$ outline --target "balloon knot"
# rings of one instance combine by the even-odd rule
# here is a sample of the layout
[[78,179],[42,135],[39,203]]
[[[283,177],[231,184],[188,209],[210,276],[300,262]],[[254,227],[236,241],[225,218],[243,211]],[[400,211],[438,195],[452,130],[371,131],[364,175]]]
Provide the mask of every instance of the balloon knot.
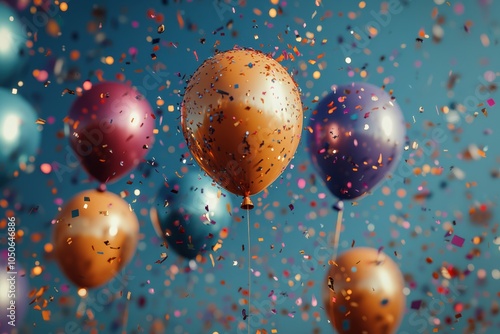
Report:
[[344,205],[343,201],[339,200],[338,202],[333,205],[333,209],[335,209],[337,211],[342,211],[344,209]]
[[250,210],[254,208],[254,205],[252,201],[249,196],[245,196],[241,205],[241,208],[246,210]]

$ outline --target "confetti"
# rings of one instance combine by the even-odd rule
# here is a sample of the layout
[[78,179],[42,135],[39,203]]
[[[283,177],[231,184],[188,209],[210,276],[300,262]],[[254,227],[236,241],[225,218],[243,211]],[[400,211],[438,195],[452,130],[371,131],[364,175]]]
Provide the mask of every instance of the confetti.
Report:
[[452,244],[458,247],[462,247],[464,243],[465,239],[456,235],[454,235],[451,242]]

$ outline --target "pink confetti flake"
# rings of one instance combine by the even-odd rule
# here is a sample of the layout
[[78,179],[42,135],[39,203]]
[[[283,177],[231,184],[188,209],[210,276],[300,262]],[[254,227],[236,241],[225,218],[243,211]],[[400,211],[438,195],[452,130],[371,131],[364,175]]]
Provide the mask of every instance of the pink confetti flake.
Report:
[[454,235],[452,240],[451,243],[456,246],[458,247],[462,247],[464,243],[465,239],[456,235]]

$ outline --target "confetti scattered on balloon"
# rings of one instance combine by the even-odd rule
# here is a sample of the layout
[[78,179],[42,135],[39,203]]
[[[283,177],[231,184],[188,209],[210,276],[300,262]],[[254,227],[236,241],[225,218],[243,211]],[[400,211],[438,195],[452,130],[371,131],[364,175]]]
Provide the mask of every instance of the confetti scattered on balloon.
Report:
[[183,99],[181,113],[181,121],[183,132],[189,148],[195,159],[205,172],[223,187],[233,193],[245,198],[242,207],[247,208],[254,207],[249,197],[265,189],[279,177],[294,156],[301,137],[303,113],[299,90],[296,84],[287,72],[277,61],[261,52],[249,49],[236,49],[219,53],[205,61],[196,71],[190,80]]
[[118,196],[112,193],[95,190],[87,190],[76,195],[65,204],[54,221],[53,240],[55,256],[62,271],[78,288],[92,288],[103,285],[110,280],[122,270],[134,256],[138,240],[139,226],[138,220],[128,203]]
[[71,146],[87,172],[93,177],[102,183],[115,181],[136,167],[148,152],[154,140],[155,117],[148,101],[135,89],[125,84],[110,82],[102,82],[92,85],[91,89],[83,92],[74,102],[69,113],[68,120],[71,130],[70,140]]
[[405,124],[403,115],[395,99],[381,88],[365,83],[354,83],[335,87],[333,91],[320,101],[317,107],[312,113],[309,127],[308,148],[313,162],[322,179],[333,195],[342,200],[354,199],[365,195],[381,182],[398,164],[402,154],[405,141]]
[[158,235],[163,237],[167,243],[167,247],[172,249],[182,256],[188,259],[193,259],[199,254],[215,251],[222,247],[221,240],[226,237],[232,221],[232,203],[228,194],[223,194],[211,183],[210,179],[198,176],[196,172],[190,172],[181,178],[175,177],[169,179],[168,184],[161,187],[156,198],[156,205],[151,210],[151,218]]
[[404,314],[405,309],[404,280],[397,264],[386,254],[376,249],[361,247],[350,249],[341,254],[331,265],[323,284],[324,303],[326,312],[337,332],[343,334],[357,334],[362,333],[385,334],[396,333]]

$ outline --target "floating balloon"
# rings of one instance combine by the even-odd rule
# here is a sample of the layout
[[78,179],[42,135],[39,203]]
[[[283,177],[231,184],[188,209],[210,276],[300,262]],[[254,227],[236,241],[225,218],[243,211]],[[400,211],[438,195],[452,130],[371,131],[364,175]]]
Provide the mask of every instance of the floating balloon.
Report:
[[147,153],[153,142],[153,133],[155,125],[154,114],[148,101],[135,89],[125,84],[110,82],[104,82],[93,85],[88,81],[84,85],[85,90],[74,102],[69,113],[69,124],[71,129],[70,144],[87,172],[102,183],[113,181],[135,168]]
[[77,286],[83,288],[91,288],[103,285],[114,277],[131,259],[135,252],[138,239],[139,225],[136,215],[132,212],[128,204],[121,198],[113,193],[94,190],[87,190],[78,194],[67,203],[56,218],[53,234],[53,240],[55,257],[65,275]]
[[250,209],[253,205],[249,197],[265,189],[279,177],[294,156],[300,140],[303,120],[303,112],[298,87],[288,73],[277,61],[258,51],[246,49],[236,49],[221,53],[207,60],[196,70],[187,87],[182,104],[181,121],[183,132],[189,148],[194,158],[206,173],[224,188],[233,193],[245,197],[242,207]]
[[16,95],[5,89],[0,88],[0,185],[4,184],[10,179],[16,175],[18,170],[24,168],[29,161],[29,158],[35,154],[39,147],[41,135],[37,128],[37,116],[35,111],[31,105],[23,98],[19,95]]
[[[26,9],[31,2],[31,0],[4,0],[9,4],[15,9],[19,11],[22,11]],[[2,1],[0,0],[0,4]]]
[[381,88],[365,83],[355,83],[337,87],[331,93],[321,100],[311,117],[308,140],[308,147],[313,163],[332,194],[341,200],[355,199],[364,195],[376,186],[395,168],[401,157],[405,140],[405,123],[403,115],[395,100]]
[[164,237],[167,242],[168,247],[173,249],[180,255],[188,259],[192,259],[206,251],[211,251],[227,230],[232,220],[232,204],[230,198],[223,194],[207,179],[200,178],[196,173],[191,172],[180,178],[176,177],[169,181],[167,186],[163,186],[158,193],[156,200],[156,206],[151,209],[151,218],[157,234]]
[[29,285],[26,271],[22,268],[16,260],[10,261],[8,251],[0,253],[0,282],[2,282],[0,285],[0,334],[11,333],[14,328],[20,329],[23,323],[30,302],[29,297]]
[[401,322],[405,309],[404,280],[397,264],[385,254],[375,249],[359,247],[351,249],[340,255],[330,267],[323,290],[324,302],[326,312],[337,332],[343,334],[359,334],[363,333],[378,334],[388,334],[395,333]]
[[26,71],[28,62],[28,50],[26,46],[27,37],[25,29],[15,11],[6,4],[0,1],[0,86],[7,87],[17,83],[24,75]]

